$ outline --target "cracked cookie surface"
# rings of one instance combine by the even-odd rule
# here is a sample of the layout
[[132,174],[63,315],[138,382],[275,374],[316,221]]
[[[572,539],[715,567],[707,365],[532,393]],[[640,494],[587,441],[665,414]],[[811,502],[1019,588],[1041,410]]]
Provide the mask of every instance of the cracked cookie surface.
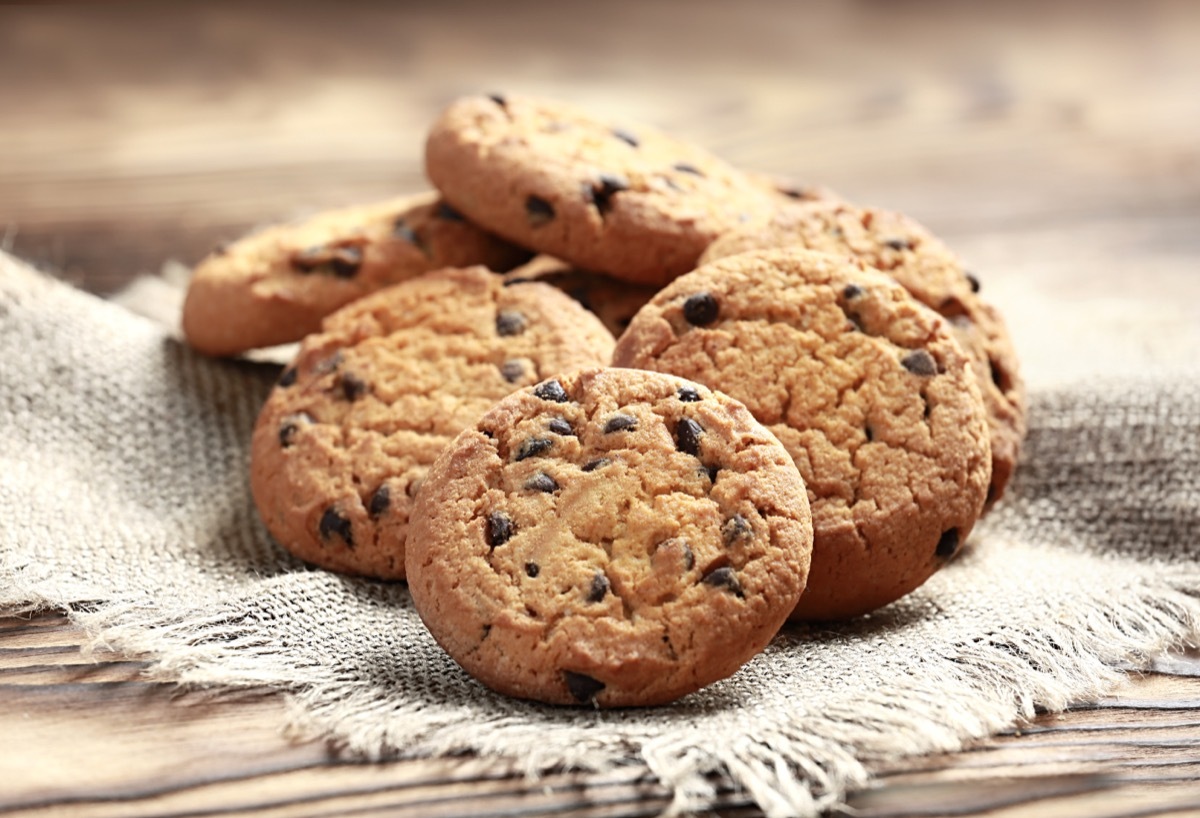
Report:
[[702,149],[645,126],[623,126],[598,119],[568,105],[513,95],[463,98],[450,105],[435,122],[426,142],[426,172],[448,201],[478,223],[516,243],[565,260],[581,268],[640,283],[658,286],[693,268],[702,251],[717,236],[747,222],[765,220],[788,195],[759,178],[750,177]]
[[608,707],[665,703],[729,675],[767,644],[791,611],[804,586],[811,545],[811,521],[803,483],[786,450],[738,402],[680,378],[633,370],[600,369],[554,378],[506,397],[446,449],[431,470],[413,513],[413,533],[407,554],[409,584],[416,608],[441,646],[472,675],[499,692],[545,702]]
[[825,201],[782,207],[767,224],[736,230],[714,241],[700,258],[702,264],[746,251],[794,246],[835,254],[848,254],[893,277],[917,299],[949,319],[956,338],[972,360],[975,379],[987,410],[992,458],[992,474],[985,510],[1001,498],[1016,466],[1026,429],[1024,388],[1015,351],[1002,316],[997,309],[978,296],[980,280],[966,270],[958,256],[920,224],[901,214],[880,209],[857,207],[843,202]]
[[641,310],[618,343],[613,364],[676,374],[706,384],[739,400],[784,443],[804,478],[812,508],[815,544],[808,586],[793,615],[800,619],[835,619],[866,613],[918,587],[956,552],[980,514],[990,477],[990,448],[983,405],[968,360],[944,319],[920,303],[889,277],[851,258],[795,249],[746,253],[717,260],[673,282]]
[[436,269],[481,265],[502,271],[524,262],[530,254],[468,223],[462,215],[430,193],[326,212],[296,223],[269,227],[214,252],[198,265],[189,286],[182,317],[184,334],[191,346],[209,355],[235,355],[252,349],[297,341],[320,328],[321,319],[349,302],[380,289]]
[[341,572],[391,579],[404,578],[404,552],[412,503],[427,471],[444,446],[504,395],[556,373],[608,363],[614,341],[598,320],[562,292],[540,282],[506,288],[501,277],[481,267],[437,271],[367,296],[326,318],[321,332],[306,338],[295,361],[284,372],[259,415],[251,444],[251,487],[261,518],[277,541],[301,559]]

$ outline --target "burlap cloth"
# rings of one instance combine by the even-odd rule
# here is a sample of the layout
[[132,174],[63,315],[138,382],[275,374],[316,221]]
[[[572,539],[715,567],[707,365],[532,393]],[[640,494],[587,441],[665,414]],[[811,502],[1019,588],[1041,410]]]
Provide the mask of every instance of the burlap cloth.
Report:
[[869,618],[836,627],[790,627],[734,677],[664,708],[610,712],[549,708],[493,695],[466,676],[431,640],[414,612],[405,585],[350,579],[305,567],[272,543],[256,518],[247,487],[247,445],[256,413],[278,370],[259,364],[218,362],[195,355],[158,324],[34,273],[0,253],[0,612],[63,607],[100,645],[151,658],[156,677],[219,687],[271,685],[290,692],[297,726],[369,757],[442,755],[467,751],[516,761],[525,771],[643,765],[677,793],[673,809],[703,807],[722,781],[742,787],[770,815],[812,814],[868,780],[862,763],[881,757],[957,748],[964,739],[1000,729],[1040,707],[1052,709],[1103,693],[1126,667],[1143,666],[1169,646],[1195,638],[1199,626],[1200,394],[1196,372],[1163,369],[1116,379],[1091,378],[1031,393],[1030,434],[1015,486],[956,561],[912,596]]

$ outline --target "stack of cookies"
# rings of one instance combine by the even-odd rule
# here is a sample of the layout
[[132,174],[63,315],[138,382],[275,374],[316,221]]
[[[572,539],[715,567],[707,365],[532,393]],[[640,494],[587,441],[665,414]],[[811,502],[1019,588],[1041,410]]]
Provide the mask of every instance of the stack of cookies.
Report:
[[1023,395],[1015,356],[1001,317],[953,252],[920,225],[899,214],[851,205],[826,191],[792,189],[646,127],[602,121],[568,106],[528,98],[491,96],[457,100],[435,122],[426,145],[427,172],[438,192],[340,211],[255,234],[213,254],[197,268],[184,309],[184,333],[198,350],[220,356],[296,340],[302,345],[263,408],[253,436],[250,486],[270,534],[299,558],[331,570],[385,579],[407,579],[416,609],[438,642],[472,675],[498,692],[552,703],[621,706],[665,703],[730,674],[764,647],[786,620],[832,620],[862,615],[911,592],[953,557],[1010,480],[1024,431]]

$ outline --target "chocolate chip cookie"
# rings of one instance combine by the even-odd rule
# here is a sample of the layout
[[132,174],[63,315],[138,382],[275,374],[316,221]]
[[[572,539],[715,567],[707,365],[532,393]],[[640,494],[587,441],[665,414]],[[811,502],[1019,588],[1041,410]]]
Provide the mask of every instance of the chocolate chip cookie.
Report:
[[657,292],[657,288],[620,280],[602,274],[589,272],[575,268],[567,263],[549,256],[541,255],[505,274],[505,280],[509,285],[536,280],[555,286],[576,300],[599,318],[614,336],[619,336],[628,326],[634,315]]
[[306,338],[293,365],[285,370],[258,418],[252,441],[251,486],[261,517],[276,540],[299,558],[333,570],[388,579],[402,578],[411,504],[429,467],[445,445],[501,397],[555,373],[605,364],[611,356],[613,338],[595,317],[557,289],[538,282],[505,288],[500,277],[481,267],[433,272],[360,299],[325,319],[322,331]]
[[433,193],[322,213],[300,223],[267,228],[216,251],[197,266],[186,297],[182,322],[185,335],[190,345],[209,355],[235,355],[251,349],[296,341],[319,328],[321,319],[341,306],[374,291],[433,270],[479,264],[504,271],[527,260],[530,255],[471,224]]
[[793,616],[802,619],[835,619],[866,613],[916,588],[954,555],[980,515],[990,476],[990,450],[985,411],[969,363],[945,319],[920,303],[889,277],[852,258],[794,249],[746,253],[718,260],[674,281],[639,312],[614,352],[614,364],[671,373],[696,380],[742,401],[784,444],[805,480],[813,512],[814,546],[809,585]]
[[595,118],[571,106],[513,95],[463,98],[450,105],[434,124],[426,144],[426,174],[449,202],[474,221],[516,243],[565,260],[577,267],[648,285],[660,285],[693,268],[702,251],[717,236],[747,222],[768,219],[783,195],[704,151],[646,126],[617,125]]
[[501,693],[552,703],[611,707],[665,703],[728,675],[765,646],[789,614],[804,587],[811,541],[810,516],[803,483],[787,452],[739,403],[697,384],[657,373],[603,369],[550,379],[505,398],[453,441],[433,465],[415,508],[406,562],[414,605],[440,645],[473,676]]
[[884,210],[826,201],[781,208],[768,224],[731,232],[715,241],[700,259],[703,263],[750,250],[795,246],[837,254],[849,254],[892,276],[916,298],[949,319],[956,338],[972,360],[976,381],[987,409],[992,457],[992,476],[985,510],[1001,498],[1015,468],[1026,429],[1024,388],[1015,351],[1000,312],[979,297],[980,280],[965,270],[959,257],[921,225],[906,216]]

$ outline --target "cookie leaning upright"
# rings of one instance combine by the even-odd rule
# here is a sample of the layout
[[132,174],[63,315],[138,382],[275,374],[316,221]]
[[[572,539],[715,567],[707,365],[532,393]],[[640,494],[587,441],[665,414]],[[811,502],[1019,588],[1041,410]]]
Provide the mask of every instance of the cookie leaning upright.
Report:
[[276,540],[299,558],[340,572],[403,579],[409,508],[427,470],[444,445],[504,395],[553,373],[604,364],[610,359],[613,339],[596,318],[556,288],[534,282],[505,288],[500,277],[480,267],[433,272],[361,299],[326,318],[321,332],[306,338],[293,365],[285,371],[260,413],[252,439],[251,488],[262,519]]
[[406,564],[414,605],[439,644],[472,675],[501,693],[558,704],[589,703],[604,707],[665,703],[727,676],[765,646],[785,620],[804,587],[813,532],[803,483],[786,450],[737,401],[680,378],[634,370],[602,369],[558,377],[506,397],[446,448],[431,470],[415,508]]
[[673,282],[640,311],[618,343],[613,363],[689,377],[742,401],[786,446],[805,480],[813,512],[814,546],[809,585],[794,614],[799,619],[832,619],[866,613],[918,587],[956,552],[980,515],[990,477],[990,450],[984,409],[968,358],[954,339],[947,321],[920,303],[891,278],[850,258],[795,249],[746,253],[715,261]]
[[734,231],[716,240],[703,254],[701,264],[747,251],[795,246],[836,254],[848,254],[892,276],[921,302],[948,318],[957,341],[972,359],[976,381],[987,409],[992,457],[992,476],[988,494],[987,508],[1001,498],[1015,468],[1026,429],[1024,390],[1016,354],[1001,313],[978,296],[980,281],[965,270],[959,257],[919,223],[901,214],[875,208],[864,208],[837,201],[809,202],[782,207],[768,223]]
[[440,268],[480,265],[503,271],[527,259],[529,254],[465,221],[455,210],[429,193],[325,212],[298,223],[268,227],[215,252],[198,264],[189,286],[181,320],[188,344],[209,355],[235,355],[251,349],[296,341],[319,328],[321,319],[347,303],[376,290]]
[[702,149],[643,126],[613,125],[568,106],[514,95],[463,98],[450,105],[433,125],[426,144],[426,174],[449,202],[474,221],[516,243],[565,260],[578,267],[645,284],[660,285],[693,268],[702,251],[717,236],[744,223],[767,218],[785,196],[768,185],[741,172]]

